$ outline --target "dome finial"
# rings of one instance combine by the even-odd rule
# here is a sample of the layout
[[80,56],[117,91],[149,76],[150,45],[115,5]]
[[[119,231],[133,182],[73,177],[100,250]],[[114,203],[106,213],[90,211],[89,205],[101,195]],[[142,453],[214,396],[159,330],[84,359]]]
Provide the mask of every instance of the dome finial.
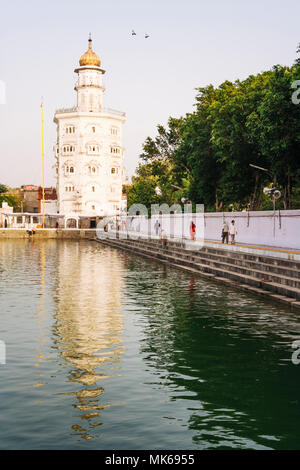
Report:
[[79,62],[80,64],[80,66],[90,65],[100,67],[101,61],[100,63],[100,59],[98,56],[92,49],[92,44],[91,33],[89,33],[89,37],[88,41],[89,45],[88,44],[88,49],[85,54],[82,55]]

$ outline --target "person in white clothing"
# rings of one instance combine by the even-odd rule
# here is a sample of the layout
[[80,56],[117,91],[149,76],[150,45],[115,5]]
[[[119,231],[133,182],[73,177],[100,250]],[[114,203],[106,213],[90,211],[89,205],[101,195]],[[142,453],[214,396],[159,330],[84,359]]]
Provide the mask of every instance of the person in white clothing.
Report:
[[157,219],[154,225],[156,235],[159,235],[161,231],[161,226],[158,220]]
[[229,231],[229,226],[227,222],[227,221],[224,220],[222,230],[222,243],[224,244],[225,240],[228,245]]
[[229,230],[229,231],[231,238],[231,244],[234,244],[235,242],[235,238],[237,234],[237,230],[236,227],[234,219],[233,221],[232,219],[231,224]]
[[168,242],[167,234],[165,230],[163,228],[160,235],[162,244],[164,248],[167,248]]

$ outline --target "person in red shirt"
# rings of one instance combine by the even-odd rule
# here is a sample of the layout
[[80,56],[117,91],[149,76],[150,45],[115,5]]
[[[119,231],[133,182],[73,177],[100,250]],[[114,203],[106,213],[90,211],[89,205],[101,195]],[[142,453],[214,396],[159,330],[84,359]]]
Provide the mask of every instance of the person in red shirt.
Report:
[[196,226],[194,222],[192,221],[191,220],[190,228],[190,232],[191,240],[195,240],[196,232]]

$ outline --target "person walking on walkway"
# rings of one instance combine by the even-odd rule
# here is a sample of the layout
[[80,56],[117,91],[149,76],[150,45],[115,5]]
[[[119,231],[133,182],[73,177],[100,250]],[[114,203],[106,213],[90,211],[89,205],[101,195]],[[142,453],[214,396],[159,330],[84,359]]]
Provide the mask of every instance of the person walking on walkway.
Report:
[[235,244],[235,238],[237,234],[237,230],[236,227],[235,222],[236,221],[232,220],[229,231],[231,238],[231,244]]
[[196,232],[196,226],[194,222],[192,221],[191,220],[190,228],[190,232],[191,240],[195,240]]
[[156,235],[159,235],[160,224],[158,220],[157,219],[154,226]]
[[227,244],[228,244],[229,236],[229,226],[226,220],[224,220],[222,230],[222,242],[224,245],[225,239]]
[[168,244],[168,240],[166,231],[163,229],[161,232],[161,236],[160,234],[162,244],[164,248],[167,248]]

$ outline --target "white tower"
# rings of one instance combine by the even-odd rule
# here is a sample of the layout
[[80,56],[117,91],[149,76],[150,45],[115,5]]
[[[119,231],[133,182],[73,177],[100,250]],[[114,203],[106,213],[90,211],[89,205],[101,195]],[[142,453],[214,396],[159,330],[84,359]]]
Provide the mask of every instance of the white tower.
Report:
[[100,67],[100,59],[92,49],[92,41],[90,37],[88,51],[80,57],[80,66],[74,70],[78,75],[78,80],[75,86],[77,93],[77,106],[69,109],[60,109],[55,112],[54,121],[57,125],[57,142],[54,148],[56,160],[55,168],[57,181],[58,209],[60,214],[68,216],[83,216],[90,217],[116,214],[121,208],[122,200],[122,183],[124,175],[123,161],[124,151],[122,144],[122,126],[125,121],[125,113],[103,107],[102,100],[104,89],[101,76],[106,72]]

